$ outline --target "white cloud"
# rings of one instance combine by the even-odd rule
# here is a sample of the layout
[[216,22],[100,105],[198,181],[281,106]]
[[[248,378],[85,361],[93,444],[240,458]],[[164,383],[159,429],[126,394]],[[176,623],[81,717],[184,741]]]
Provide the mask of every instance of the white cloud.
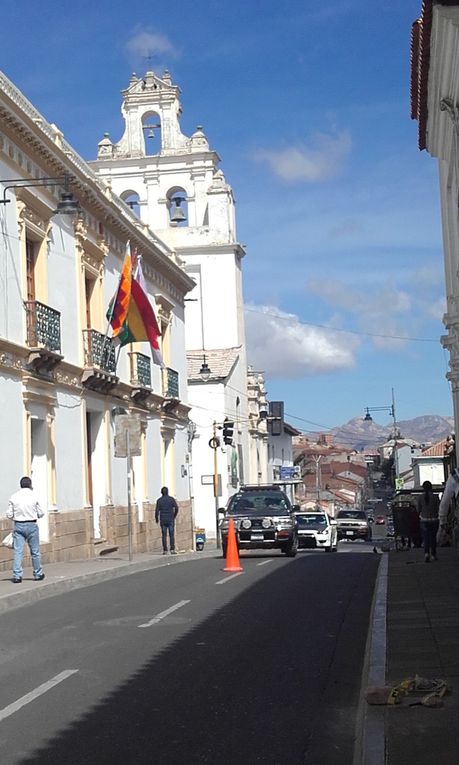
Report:
[[352,289],[347,285],[337,280],[314,280],[308,283],[308,289],[324,299],[335,308],[343,308],[350,311],[356,315],[378,318],[383,315],[395,315],[408,313],[411,308],[411,297],[406,291],[398,289],[389,283],[383,284],[378,284],[378,288],[370,291]]
[[443,296],[425,305],[427,315],[437,320],[442,320],[447,308],[446,302],[446,298]]
[[397,288],[389,283],[379,285],[373,289],[361,290],[351,289],[347,284],[334,280],[314,280],[307,285],[309,291],[320,297],[335,309],[342,309],[357,318],[362,334],[374,335],[373,342],[377,348],[403,348],[410,333],[408,325],[413,323],[413,298],[405,291]]
[[256,161],[266,163],[274,174],[284,181],[289,182],[305,182],[309,183],[321,181],[334,177],[340,173],[347,158],[350,153],[352,144],[350,135],[346,130],[334,135],[318,134],[311,140],[311,145],[301,144],[276,150],[260,149],[254,155]]
[[438,262],[434,265],[432,264],[421,266],[416,270],[414,271],[412,279],[414,284],[420,288],[426,288],[430,290],[433,285],[436,286],[444,285],[444,271],[442,262],[438,258]]
[[178,52],[167,37],[148,28],[142,28],[138,26],[133,31],[126,45],[126,50],[132,59],[137,59],[141,58],[148,59],[150,58],[158,60],[164,57],[171,58],[177,58]]
[[358,339],[348,334],[302,324],[297,316],[283,312],[273,306],[246,306],[246,331],[248,355],[248,362],[257,369],[264,371],[267,377],[294,379],[337,372],[355,366],[354,352],[359,343]]

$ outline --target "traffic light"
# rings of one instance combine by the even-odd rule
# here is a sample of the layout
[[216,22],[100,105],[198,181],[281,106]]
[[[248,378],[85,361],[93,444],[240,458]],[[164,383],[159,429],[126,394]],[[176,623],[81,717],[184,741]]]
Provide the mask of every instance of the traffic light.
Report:
[[279,436],[283,435],[284,427],[284,401],[271,401],[269,404],[269,412],[268,419],[269,431],[272,436]]
[[228,420],[226,417],[223,423],[223,439],[224,443],[231,446],[233,442],[234,422]]

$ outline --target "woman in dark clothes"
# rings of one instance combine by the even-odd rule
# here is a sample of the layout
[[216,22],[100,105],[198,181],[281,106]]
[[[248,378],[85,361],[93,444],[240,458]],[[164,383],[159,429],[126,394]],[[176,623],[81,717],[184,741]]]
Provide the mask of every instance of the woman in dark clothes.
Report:
[[436,561],[436,539],[439,526],[439,499],[437,495],[433,493],[431,481],[425,481],[422,485],[423,493],[419,497],[417,503],[417,509],[419,514],[424,543],[425,563],[431,560]]

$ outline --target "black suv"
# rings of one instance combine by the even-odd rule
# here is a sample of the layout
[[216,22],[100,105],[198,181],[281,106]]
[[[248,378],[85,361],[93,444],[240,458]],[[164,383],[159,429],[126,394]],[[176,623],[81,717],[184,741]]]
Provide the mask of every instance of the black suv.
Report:
[[279,549],[289,557],[293,557],[297,554],[298,544],[297,529],[294,511],[300,509],[296,506],[292,506],[286,494],[276,484],[267,486],[244,486],[233,496],[229,500],[220,524],[223,556],[226,557],[226,553],[229,519],[233,517],[238,548],[243,549],[268,549],[275,548]]

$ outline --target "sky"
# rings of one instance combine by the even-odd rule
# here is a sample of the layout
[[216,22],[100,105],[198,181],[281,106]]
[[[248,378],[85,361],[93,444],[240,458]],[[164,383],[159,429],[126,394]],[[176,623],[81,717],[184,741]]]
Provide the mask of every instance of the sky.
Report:
[[327,430],[365,413],[365,407],[381,408],[372,416],[382,424],[389,423],[393,388],[397,420],[430,414],[452,415],[451,389],[447,381],[448,353],[441,348],[445,294],[437,161],[417,146],[417,123],[410,120],[410,35],[412,22],[420,15],[421,0],[385,3],[374,0],[265,0],[204,0],[175,4],[138,0],[135,4],[82,0],[75,5],[49,0],[2,4],[1,69],[49,121],[55,123],[84,159],[94,159],[104,131],[116,142],[123,132],[120,91],[128,85],[130,74],[168,69],[182,92],[182,131],[189,136],[201,124],[236,197],[238,240],[247,248],[243,264],[248,358],[257,371],[264,371],[269,399],[284,400],[289,423],[305,431]]

